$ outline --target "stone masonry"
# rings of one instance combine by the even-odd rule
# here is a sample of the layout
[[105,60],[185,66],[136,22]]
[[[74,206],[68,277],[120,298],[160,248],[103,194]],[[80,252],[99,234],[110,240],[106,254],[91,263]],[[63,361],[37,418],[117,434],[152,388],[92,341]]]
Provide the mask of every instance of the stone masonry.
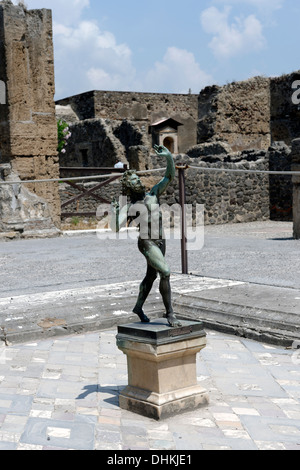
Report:
[[300,79],[300,70],[289,74],[271,78],[261,77],[255,77],[245,81],[231,83],[224,86],[212,86],[204,88],[199,94],[198,109],[199,116],[198,129],[198,143],[213,141],[225,141],[231,146],[233,151],[239,151],[247,149],[267,149],[271,143],[280,141],[291,147],[292,140],[300,136],[300,108],[294,104],[292,99],[293,91],[293,83]]
[[[197,95],[96,91],[92,91],[58,101],[56,109],[57,116],[67,116],[73,132],[66,154],[59,159],[57,153],[57,131],[54,98],[54,73],[51,10],[28,10],[22,5],[14,6],[10,0],[0,1],[0,82],[5,84],[6,97],[0,106],[0,160],[2,180],[14,176],[15,180],[59,179],[59,166],[113,166],[118,160],[142,171],[164,166],[150,154],[153,143],[152,127],[168,118],[178,121],[178,153],[175,161],[203,167],[263,170],[290,170],[292,163],[291,148],[293,139],[300,135],[300,110],[291,100],[293,82],[300,77],[298,72],[277,78],[255,77],[242,82],[235,82],[222,87],[217,86],[207,87]],[[294,178],[294,203],[291,178],[276,178],[259,175],[245,175],[216,172],[186,171],[187,183],[187,203],[206,204],[205,222],[215,224],[265,219],[270,217],[279,219],[291,217],[292,206],[297,207],[297,182]],[[60,221],[60,195],[57,183],[32,183],[23,188],[41,200],[40,218],[49,226],[49,217],[58,228]],[[20,205],[19,215],[27,213],[29,218],[23,228],[16,224],[19,231],[30,225],[30,214],[35,214],[37,199],[25,197],[20,187],[17,192],[18,204],[25,200],[33,208],[25,213]],[[15,207],[16,188],[4,186],[1,191],[5,202],[1,207]],[[168,203],[177,203],[178,184],[169,188]],[[147,178],[150,187],[160,175],[156,173]],[[105,193],[117,193],[116,183],[105,189]]]
[[257,77],[242,82],[232,83],[222,87],[216,86],[206,87],[199,96],[198,144],[212,140],[219,140],[227,142],[231,147],[233,151],[240,151],[246,149],[267,149],[271,142],[270,127],[270,79],[261,77]]
[[290,74],[270,79],[271,107],[271,117],[270,128],[272,141],[284,141],[288,146],[292,147],[292,141],[300,136],[300,107],[293,102],[293,95],[294,91],[293,84],[300,79],[300,71],[297,71]]
[[145,134],[148,139],[147,144],[152,148],[152,139],[148,132],[150,126],[160,119],[171,117],[183,124],[178,129],[179,153],[185,153],[188,148],[197,143],[197,125],[198,115],[197,106],[198,96],[193,94],[172,94],[125,92],[93,91],[67,98],[56,102],[57,106],[71,107],[72,112],[75,113],[80,121],[84,121],[92,119],[99,119],[119,122],[126,121],[139,128],[141,133]]
[[11,164],[0,164],[0,182],[13,182],[13,184],[8,184],[0,185],[0,239],[15,239],[21,236],[32,237],[45,237],[57,235],[59,231],[53,227],[53,222],[47,202],[27,189],[24,184],[21,184],[18,175],[12,169]]
[[[15,175],[22,180],[54,179],[59,177],[59,165],[57,153],[57,129],[55,113],[54,92],[54,66],[52,32],[52,16],[51,11],[46,9],[29,11],[22,5],[14,6],[10,0],[0,2],[0,80],[6,83],[7,94],[6,105],[0,105],[0,163],[9,163]],[[57,227],[60,223],[60,201],[57,183],[35,184],[26,184],[26,188],[49,205],[49,209],[52,220]]]
[[60,155],[60,166],[65,167],[111,167],[120,162],[129,165],[133,168],[143,170],[152,168],[149,157],[150,147],[147,136],[133,121],[118,121],[99,118],[97,119],[89,119],[69,124],[72,137],[68,142],[66,153]]
[[[183,163],[200,168],[198,169],[190,168],[185,172],[186,186],[186,203],[195,208],[195,204],[203,204],[205,209],[204,220],[205,225],[247,222],[259,220],[268,220],[270,216],[270,193],[278,192],[278,184],[269,179],[268,175],[260,174],[240,174],[215,171],[206,172],[205,168],[218,170],[223,168],[237,170],[268,170],[270,154],[266,151],[247,151],[233,154],[227,153],[219,154],[217,159],[214,155],[191,157],[185,154],[175,156],[175,165]],[[175,205],[179,203],[179,186],[177,171],[174,181],[160,199],[161,204]],[[109,200],[118,199],[121,194],[121,185],[119,180],[99,190],[96,194]],[[79,211],[88,212],[96,212],[99,202],[88,196],[80,201]],[[160,173],[154,173],[150,179],[147,173],[141,173],[141,178],[148,190],[163,177],[164,171]],[[61,189],[61,198],[63,202],[79,194],[76,189],[65,188],[62,184]],[[151,157],[154,168],[165,168],[165,160],[152,154]],[[275,200],[275,195],[272,203],[279,207],[280,199]],[[82,186],[88,189],[95,183],[87,183]],[[73,203],[72,210],[76,210],[76,203]],[[284,147],[280,147],[277,151],[284,151]]]
[[[228,163],[235,169],[241,169],[243,164],[250,165],[252,170],[291,171],[291,141],[300,134],[300,110],[292,102],[293,82],[299,78],[299,72],[275,78],[256,77],[240,82],[234,82],[224,86],[213,86],[204,88],[199,95],[187,95],[94,91],[57,101],[57,114],[64,113],[72,129],[72,138],[65,155],[60,158],[64,166],[83,166],[83,155],[88,166],[112,166],[119,160],[138,170],[157,168],[151,150],[151,123],[163,116],[174,116],[184,125],[178,128],[179,154],[176,160],[181,159],[184,163],[191,162],[221,167]],[[189,170],[187,180],[187,198],[206,202],[206,223],[223,223],[270,218],[274,220],[293,220],[293,199],[292,178],[288,176],[241,176],[208,172],[192,177]],[[104,191],[108,197],[117,190],[115,183]],[[92,209],[91,201],[85,200],[85,210]],[[232,197],[235,179],[238,196]],[[171,200],[178,189],[175,185],[170,194]],[[157,176],[151,175],[148,187]],[[195,123],[197,123],[197,137],[195,141]],[[60,196],[65,200],[64,191]],[[190,128],[187,122],[194,123]]]

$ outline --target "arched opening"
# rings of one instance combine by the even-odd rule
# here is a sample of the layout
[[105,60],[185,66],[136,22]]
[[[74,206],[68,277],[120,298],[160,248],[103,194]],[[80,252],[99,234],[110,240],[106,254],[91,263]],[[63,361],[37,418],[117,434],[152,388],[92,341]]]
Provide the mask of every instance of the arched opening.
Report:
[[166,137],[163,142],[163,145],[172,153],[174,153],[174,139],[171,137]]

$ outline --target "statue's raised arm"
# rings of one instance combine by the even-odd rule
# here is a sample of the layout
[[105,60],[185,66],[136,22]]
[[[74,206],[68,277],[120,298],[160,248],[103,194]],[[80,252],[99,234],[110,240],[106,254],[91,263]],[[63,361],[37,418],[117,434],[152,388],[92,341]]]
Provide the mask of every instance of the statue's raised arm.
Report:
[[173,180],[175,176],[175,165],[173,156],[169,150],[166,147],[162,146],[155,145],[154,148],[155,151],[158,156],[164,156],[167,162],[167,166],[164,178],[160,182],[154,186],[150,192],[150,194],[155,195],[159,198],[161,194],[163,194],[166,190],[169,185]]

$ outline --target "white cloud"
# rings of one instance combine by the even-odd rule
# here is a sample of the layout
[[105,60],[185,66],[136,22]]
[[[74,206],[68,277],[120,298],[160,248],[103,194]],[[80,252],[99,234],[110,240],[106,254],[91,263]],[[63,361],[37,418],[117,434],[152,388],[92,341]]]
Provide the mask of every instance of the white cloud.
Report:
[[[54,32],[56,52],[57,95],[64,96],[93,89],[104,90],[133,91],[140,91],[178,93],[187,93],[191,87],[193,92],[198,93],[204,86],[213,83],[213,79],[201,69],[194,56],[191,52],[173,47],[168,48],[163,60],[155,63],[153,67],[147,72],[138,76],[132,60],[132,50],[125,44],[117,43],[115,36],[110,32],[100,30],[96,22],[88,21],[82,21],[75,27],[66,26],[62,24],[54,23]],[[72,84],[76,76],[76,91],[73,91]],[[61,87],[62,83],[69,85]]]
[[153,68],[148,73],[145,79],[146,86],[154,91],[160,91],[172,93],[187,93],[190,89],[197,94],[204,86],[214,83],[212,77],[202,70],[196,60],[192,52],[174,47],[169,47],[161,62],[156,62]]
[[[111,32],[100,29],[98,20],[85,20],[92,12],[92,7],[89,0],[24,0],[29,9],[42,8],[51,8],[53,15],[53,28],[55,60],[56,90],[56,99],[95,89],[127,91],[137,91],[185,93],[191,88],[193,92],[198,93],[203,86],[213,83],[211,76],[204,72],[191,52],[173,47],[168,48],[162,60],[148,66],[148,71],[136,70],[133,61],[133,52],[126,43],[117,41],[116,36]],[[20,0],[14,0],[18,4]]]
[[[131,90],[134,86],[135,70],[132,64],[132,53],[129,47],[123,43],[118,43],[113,33],[100,30],[97,21],[83,20],[83,16],[90,6],[90,0],[25,0],[26,5],[29,9],[48,8],[52,10],[53,20],[53,29],[55,60],[56,90],[56,98],[78,93],[93,89],[120,90]],[[18,4],[20,0],[14,0],[14,3]]]
[[[135,70],[132,64],[132,53],[129,47],[125,44],[118,44],[115,37],[111,32],[105,31],[101,31],[96,22],[89,21],[82,21],[75,27],[70,27],[60,24],[54,23],[54,33],[56,48],[56,65],[57,73],[61,85],[64,76],[64,83],[69,85],[56,91],[60,94],[69,94],[74,92],[85,91],[92,89],[105,89],[110,90],[114,89],[123,90],[129,89],[135,76]],[[72,91],[72,83],[75,77],[76,83],[76,91]]]
[[263,27],[261,23],[254,14],[244,17],[235,17],[231,23],[229,17],[231,10],[231,6],[225,6],[222,12],[215,7],[211,7],[203,11],[201,15],[201,23],[205,32],[214,36],[209,45],[216,57],[220,59],[227,59],[235,56],[248,54],[262,50],[266,46],[266,41],[263,34]]

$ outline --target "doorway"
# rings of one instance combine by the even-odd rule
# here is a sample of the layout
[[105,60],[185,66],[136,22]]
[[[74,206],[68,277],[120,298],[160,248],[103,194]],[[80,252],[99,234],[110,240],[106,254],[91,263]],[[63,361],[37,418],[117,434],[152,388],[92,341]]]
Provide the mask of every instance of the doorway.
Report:
[[171,137],[166,137],[163,142],[163,145],[172,153],[174,153],[174,139]]

